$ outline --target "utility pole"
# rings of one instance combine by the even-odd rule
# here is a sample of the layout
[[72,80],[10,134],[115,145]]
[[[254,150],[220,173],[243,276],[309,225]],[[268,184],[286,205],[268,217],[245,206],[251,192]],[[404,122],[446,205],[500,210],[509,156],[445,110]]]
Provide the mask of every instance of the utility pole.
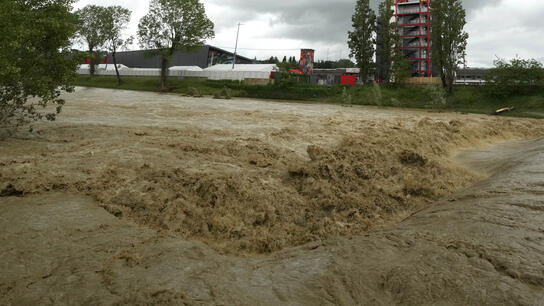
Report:
[[232,69],[234,70],[236,62],[237,50],[239,35],[241,23],[238,23],[238,28],[237,32],[235,48],[234,55],[233,64]]

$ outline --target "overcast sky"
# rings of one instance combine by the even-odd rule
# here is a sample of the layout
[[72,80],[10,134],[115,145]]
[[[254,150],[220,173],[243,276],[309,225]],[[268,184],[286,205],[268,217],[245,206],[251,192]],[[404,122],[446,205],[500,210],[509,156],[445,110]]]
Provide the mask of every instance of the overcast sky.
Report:
[[[309,48],[316,49],[316,60],[347,58],[349,52],[346,41],[356,0],[201,0],[205,5],[208,16],[215,24],[215,38],[207,43],[231,51],[235,48],[236,26],[240,21],[243,25],[240,32],[239,53],[248,57],[262,59],[276,56],[281,59],[285,55],[299,57],[299,48]],[[467,23],[466,30],[470,36],[468,47],[467,64],[472,67],[491,66],[495,57],[510,58],[517,56],[525,58],[537,58],[544,62],[544,22],[541,16],[544,11],[544,0],[463,0],[467,13]],[[76,5],[77,9],[89,4],[104,5],[120,5],[133,11],[132,20],[129,31],[135,35],[139,19],[147,13],[149,0],[79,0]],[[379,0],[371,0],[375,9]],[[139,48],[136,43],[133,48]]]

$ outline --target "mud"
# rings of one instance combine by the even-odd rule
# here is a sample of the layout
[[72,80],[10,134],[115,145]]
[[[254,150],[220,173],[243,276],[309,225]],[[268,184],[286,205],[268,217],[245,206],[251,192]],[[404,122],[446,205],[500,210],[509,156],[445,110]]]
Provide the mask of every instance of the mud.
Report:
[[[77,95],[68,97],[68,107],[58,123],[39,125],[37,134],[22,134],[0,141],[0,241],[3,262],[0,277],[0,304],[72,303],[191,304],[465,304],[516,304],[537,305],[544,297],[544,241],[542,141],[520,142],[487,149],[490,144],[509,140],[542,137],[544,130],[540,121],[438,113],[235,100],[228,102],[163,95],[79,88]],[[481,148],[451,160],[453,154],[471,146]]]

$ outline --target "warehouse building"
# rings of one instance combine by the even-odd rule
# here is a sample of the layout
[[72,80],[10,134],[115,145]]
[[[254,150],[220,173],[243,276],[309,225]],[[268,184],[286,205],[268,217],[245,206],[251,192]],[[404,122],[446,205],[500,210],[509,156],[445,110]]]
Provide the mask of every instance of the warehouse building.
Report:
[[[232,64],[234,57],[233,53],[210,45],[206,45],[193,52],[186,52],[176,51],[169,63],[169,67],[180,66],[197,66],[203,69],[218,64]],[[161,68],[161,57],[157,55],[152,55],[149,51],[143,50],[136,51],[117,52],[116,57],[117,63],[132,68]],[[236,54],[236,64],[252,64],[255,62],[250,59]],[[105,63],[113,63],[110,55]]]
[[484,85],[486,82],[486,75],[489,70],[488,68],[462,68],[457,71],[455,83],[459,85]]

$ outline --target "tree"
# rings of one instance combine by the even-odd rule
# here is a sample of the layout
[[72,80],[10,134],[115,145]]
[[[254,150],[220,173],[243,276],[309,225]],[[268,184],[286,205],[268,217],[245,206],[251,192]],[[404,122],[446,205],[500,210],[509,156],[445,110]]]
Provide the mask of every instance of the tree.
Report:
[[434,67],[439,71],[442,83],[448,94],[452,94],[453,90],[453,84],[455,80],[455,74],[460,64],[464,62],[468,35],[463,29],[466,24],[466,13],[462,5],[461,0],[434,0],[431,8],[432,12],[432,58]]
[[410,69],[411,63],[407,60],[405,55],[401,47],[402,45],[401,38],[398,29],[398,25],[395,21],[389,25],[390,37],[392,43],[391,48],[392,63],[390,66],[390,71],[388,75],[388,81],[391,82],[392,81],[399,84],[411,77]]
[[406,59],[400,48],[394,52],[392,67],[390,75],[390,81],[394,82],[398,84],[402,83],[402,82],[411,77],[410,68],[411,63]]
[[119,6],[111,6],[106,8],[103,17],[103,30],[107,40],[104,46],[111,52],[113,61],[115,68],[118,84],[121,84],[121,80],[117,66],[116,53],[118,49],[126,48],[128,45],[132,44],[133,37],[124,38],[123,33],[130,21],[131,11]]
[[88,5],[81,9],[76,11],[75,14],[77,17],[79,24],[77,32],[79,39],[87,44],[90,60],[90,73],[93,77],[95,73],[96,57],[96,50],[105,44],[107,38],[104,32],[104,17],[107,13],[105,8],[97,5]]
[[141,19],[138,26],[138,35],[140,39],[140,45],[154,53],[161,56],[161,90],[167,90],[168,73],[169,63],[171,58],[176,51],[189,51],[194,50],[202,46],[204,40],[210,38],[214,38],[214,24],[207,18],[203,4],[196,0],[151,0],[148,14]]
[[286,63],[287,62],[287,58],[285,55],[282,61],[282,63]]
[[373,34],[375,27],[376,16],[369,4],[369,0],[358,0],[356,6],[354,15],[352,17],[352,21],[353,31],[348,31],[348,45],[350,49],[350,57],[354,57],[360,70],[360,79],[365,84],[373,66],[374,47],[375,41]]
[[[72,92],[71,80],[75,75],[77,61],[70,52],[71,40],[76,30],[76,19],[71,12],[73,0],[0,0],[0,25],[2,40],[0,47],[0,126],[6,128],[15,127],[33,120],[46,119],[52,121],[61,111],[64,101],[59,98],[62,91]],[[53,105],[54,109],[47,107]]]
[[534,92],[541,91],[544,86],[544,69],[542,64],[534,59],[522,59],[516,58],[509,61],[502,59],[495,61],[495,67],[487,71],[486,76],[486,86],[490,95],[501,98],[505,98],[516,94],[518,95],[529,94]]
[[377,24],[377,54],[376,58],[377,62],[377,78],[389,83],[391,80],[391,72],[393,59],[393,55],[396,43],[395,38],[398,34],[398,28],[396,23],[390,23],[394,13],[391,8],[392,4],[392,0],[385,0],[379,4],[379,12]]
[[314,68],[319,69],[326,69],[347,68],[354,68],[357,66],[351,60],[347,59],[341,59],[337,61],[319,61],[314,64]]

